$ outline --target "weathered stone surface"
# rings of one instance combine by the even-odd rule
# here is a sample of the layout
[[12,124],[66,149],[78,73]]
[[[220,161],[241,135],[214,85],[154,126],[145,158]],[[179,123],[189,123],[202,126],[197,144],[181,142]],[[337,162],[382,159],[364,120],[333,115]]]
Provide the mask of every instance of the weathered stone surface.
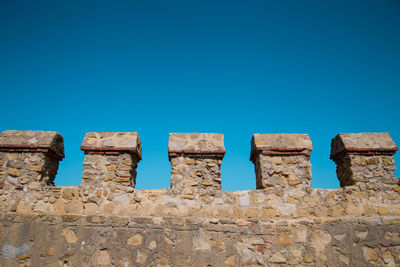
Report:
[[141,151],[141,142],[137,132],[90,132],[86,134],[81,145],[81,150],[88,152],[89,151],[100,151],[98,152],[113,151],[128,152],[137,155],[140,159],[142,158]]
[[393,155],[397,149],[396,145],[390,137],[389,133],[350,133],[348,134],[340,134],[332,139],[331,150],[331,157],[337,165],[337,175],[342,187],[354,185],[358,187],[362,190],[391,190],[399,185],[399,180],[394,175],[394,160]]
[[48,149],[60,158],[64,158],[64,150],[63,137],[58,133],[54,131],[24,131],[9,130],[3,131],[0,135],[0,151],[22,151],[22,149],[30,151],[37,149]]
[[85,154],[82,178],[82,183],[88,188],[90,188],[89,192],[98,188],[103,188],[106,196],[111,202],[112,198],[111,192],[118,191],[129,192],[135,187],[136,181],[136,171],[137,165],[141,158],[141,144],[139,136],[136,132],[106,132],[98,133],[92,132],[86,134],[81,147]]
[[[138,160],[129,153],[87,153],[85,157],[83,177],[85,181],[81,186],[60,187],[35,185],[49,169],[45,154],[2,152],[0,158],[0,266],[247,266],[385,266],[400,266],[400,190],[395,187],[373,187],[371,183],[363,188],[357,184],[338,189],[316,189],[310,187],[311,169],[309,154],[283,150],[276,154],[259,154],[255,163],[262,189],[232,192],[220,190],[220,170],[221,160],[214,155],[204,154],[196,157],[185,153],[171,157],[171,182],[176,184],[172,188],[153,190],[133,190],[130,177],[125,174],[134,170]],[[352,177],[358,183],[367,177],[376,184],[379,179],[390,179],[394,169],[394,158],[389,155],[358,155],[349,155]]]
[[221,189],[221,175],[220,168],[225,151],[222,134],[188,133],[174,133],[169,135],[169,144],[168,148],[169,156],[172,167],[171,174],[171,187],[185,192],[186,198],[191,198],[192,193],[202,191],[208,192],[212,194]]
[[182,153],[213,154],[225,154],[224,139],[223,134],[205,133],[170,133],[169,136],[168,148],[169,154],[174,153]]
[[0,180],[1,188],[8,190],[18,189],[20,190],[29,187],[32,189],[38,189],[43,186],[48,185],[52,185],[55,178],[60,160],[64,157],[64,148],[62,136],[56,132],[34,131],[4,131],[0,136]]
[[332,141],[331,146],[331,158],[334,158],[337,154],[344,153],[354,152],[355,153],[377,153],[394,154],[397,150],[397,146],[393,141],[388,133],[341,133],[336,136]]
[[127,243],[128,245],[137,247],[141,245],[143,240],[143,236],[139,234],[136,234],[134,235],[127,240]]
[[312,144],[308,134],[254,134],[251,141],[251,161],[257,154],[261,153],[270,154],[268,155],[275,154],[295,153],[300,154],[310,154],[312,150]]
[[[265,189],[281,198],[287,198],[286,202],[297,202],[297,198],[304,195],[311,186],[311,165],[309,161],[312,148],[311,140],[307,134],[254,134],[251,143],[251,153],[250,158],[253,162],[255,166],[256,178],[256,185],[257,189]],[[291,197],[284,194],[291,191]]]

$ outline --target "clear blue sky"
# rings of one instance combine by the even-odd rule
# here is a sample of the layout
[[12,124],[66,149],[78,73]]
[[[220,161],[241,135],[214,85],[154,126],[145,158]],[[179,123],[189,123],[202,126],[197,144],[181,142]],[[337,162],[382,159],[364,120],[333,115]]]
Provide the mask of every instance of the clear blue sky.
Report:
[[[66,157],[61,163],[56,181],[56,185],[79,185],[81,180],[83,153],[80,149],[81,141],[87,131],[138,131],[143,143],[143,160],[139,163],[137,185],[140,190],[170,187],[170,167],[167,152],[168,132],[216,132],[225,134],[226,155],[222,165],[222,185],[225,190],[255,189],[254,167],[249,160],[251,134],[256,133],[309,133],[314,146],[311,161],[313,165],[313,187],[330,188],[338,187],[334,164],[329,158],[331,139],[339,132],[387,131],[400,144],[399,102],[400,92],[400,1],[391,0],[329,1],[216,1],[0,1],[0,79],[1,101],[0,130],[14,129],[25,130],[56,130],[64,136]],[[396,156],[397,166],[400,167],[400,157]]]

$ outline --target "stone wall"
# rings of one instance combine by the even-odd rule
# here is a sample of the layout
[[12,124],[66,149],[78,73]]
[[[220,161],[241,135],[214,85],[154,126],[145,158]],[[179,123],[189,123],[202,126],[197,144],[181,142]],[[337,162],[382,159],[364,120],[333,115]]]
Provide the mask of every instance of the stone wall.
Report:
[[[393,173],[394,167],[393,155],[397,148],[388,134],[372,133],[338,135],[333,139],[331,156],[338,165],[338,176],[343,187],[339,189],[315,189],[310,187],[311,169],[309,158],[312,148],[308,135],[254,135],[251,144],[251,159],[255,164],[257,189],[233,192],[220,190],[220,166],[225,152],[222,134],[171,134],[168,149],[171,165],[171,188],[156,190],[135,190],[135,168],[141,157],[140,139],[136,133],[87,133],[82,145],[85,155],[84,169],[81,186],[56,187],[44,182],[37,186],[29,186],[36,181],[30,176],[27,183],[16,183],[12,172],[18,157],[25,157],[24,162],[29,163],[39,152],[20,147],[11,153],[13,135],[1,134],[0,157],[2,161],[0,173],[0,266],[287,266],[398,266],[400,262],[400,186]],[[31,132],[13,132],[26,137],[19,140],[22,144],[36,135]],[[50,142],[40,146],[44,156],[50,156]],[[20,172],[25,174],[25,165],[21,165]],[[57,147],[62,148],[62,138]],[[118,181],[119,177],[130,179]],[[10,159],[10,153],[17,156]]]
[[0,183],[1,187],[5,186],[5,190],[11,190],[25,186],[30,189],[35,189],[39,188],[43,185],[54,185],[53,182],[57,173],[59,161],[64,158],[64,149],[62,136],[56,132],[32,131],[4,131],[0,136]]
[[182,191],[188,199],[194,199],[193,193],[203,192],[211,196],[221,189],[221,173],[220,168],[225,152],[223,134],[215,134],[193,133],[189,134],[181,133],[173,133],[169,135],[169,143],[168,148],[169,158],[172,166],[171,177],[171,187],[177,191]]

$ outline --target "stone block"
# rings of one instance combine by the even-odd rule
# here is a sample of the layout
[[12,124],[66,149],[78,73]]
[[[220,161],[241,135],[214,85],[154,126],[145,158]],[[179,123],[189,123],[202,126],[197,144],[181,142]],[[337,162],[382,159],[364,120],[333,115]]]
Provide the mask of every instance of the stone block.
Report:
[[81,144],[81,150],[85,151],[85,153],[97,152],[110,154],[115,153],[129,153],[137,155],[140,159],[142,158],[141,151],[141,141],[139,137],[137,132],[87,132]]
[[171,133],[169,136],[168,150],[169,158],[172,166],[171,175],[171,187],[179,190],[183,190],[190,188],[192,192],[202,191],[213,193],[214,189],[221,190],[220,167],[221,161],[225,153],[224,142],[224,138],[222,134],[206,133]]
[[[106,192],[104,196],[108,199],[112,198],[112,195],[107,193],[118,191],[130,191],[134,188],[136,181],[136,170],[138,162],[142,159],[141,148],[141,142],[137,132],[88,132],[85,136],[82,142],[81,147],[85,154],[82,179],[82,186],[94,189],[103,188]],[[100,199],[102,196],[98,196]]]
[[257,189],[266,189],[271,190],[279,196],[282,196],[284,190],[302,190],[304,195],[305,190],[311,186],[311,165],[309,161],[312,149],[312,144],[308,134],[254,134],[251,141],[251,149],[250,160],[255,164],[256,180],[256,185]]
[[58,169],[59,161],[64,158],[64,150],[63,137],[58,133],[54,131],[22,131],[8,130],[1,133],[0,138],[0,161],[4,163],[0,165],[0,172],[7,176],[5,187],[9,189],[16,187],[20,187],[27,186],[31,188],[38,188],[44,185],[52,185]]
[[253,161],[256,156],[260,154],[269,155],[285,155],[289,154],[295,155],[302,154],[306,155],[310,155],[312,150],[312,144],[308,134],[254,134],[251,141],[251,160]]
[[52,131],[24,131],[8,130],[2,132],[0,136],[0,151],[5,152],[41,152],[54,154],[54,156],[60,158],[60,159],[64,158],[64,149],[63,138],[58,132]]
[[380,155],[393,155],[398,149],[396,145],[388,133],[341,133],[332,139],[331,148],[331,159],[333,159],[341,154],[357,154]]
[[332,139],[331,148],[331,153],[330,157],[337,165],[336,173],[342,187],[347,186],[355,185],[363,190],[391,190],[399,184],[398,180],[394,175],[393,170],[394,160],[393,156],[398,149],[388,133],[342,133]]
[[204,157],[207,156],[213,156],[218,157],[222,159],[225,153],[224,142],[224,138],[223,134],[207,133],[169,133],[168,151],[170,158],[180,155]]

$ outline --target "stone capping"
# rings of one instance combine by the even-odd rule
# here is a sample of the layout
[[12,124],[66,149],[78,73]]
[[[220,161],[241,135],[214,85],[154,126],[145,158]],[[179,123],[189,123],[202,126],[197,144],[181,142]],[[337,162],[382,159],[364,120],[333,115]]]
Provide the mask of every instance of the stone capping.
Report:
[[122,153],[129,153],[137,156],[140,161],[142,159],[141,142],[140,138],[137,132],[87,132],[81,144],[81,150],[85,152],[85,154],[115,155],[118,155]]
[[61,160],[65,157],[64,152],[64,147],[63,138],[58,132],[54,131],[28,131],[9,130],[3,131],[0,135],[0,151],[5,152],[23,152],[30,153],[28,152],[38,153],[36,152],[44,153],[59,160]]
[[221,159],[224,157],[225,153],[225,151],[224,150],[216,151],[203,151],[185,150],[170,150],[168,151],[169,155],[169,158],[182,156],[195,157],[201,158],[202,157],[208,157]]
[[169,133],[168,151],[169,159],[173,157],[184,156],[202,158],[200,157],[205,157],[222,159],[225,155],[224,138],[223,134],[207,133]]
[[251,149],[250,160],[254,162],[257,156],[262,155],[282,156],[299,155],[303,155],[310,156],[312,149],[312,144],[308,134],[253,134],[251,142]]
[[388,133],[341,133],[332,139],[331,146],[331,152],[330,159],[334,159],[346,154],[373,155],[391,155],[395,154],[398,149],[396,145]]

